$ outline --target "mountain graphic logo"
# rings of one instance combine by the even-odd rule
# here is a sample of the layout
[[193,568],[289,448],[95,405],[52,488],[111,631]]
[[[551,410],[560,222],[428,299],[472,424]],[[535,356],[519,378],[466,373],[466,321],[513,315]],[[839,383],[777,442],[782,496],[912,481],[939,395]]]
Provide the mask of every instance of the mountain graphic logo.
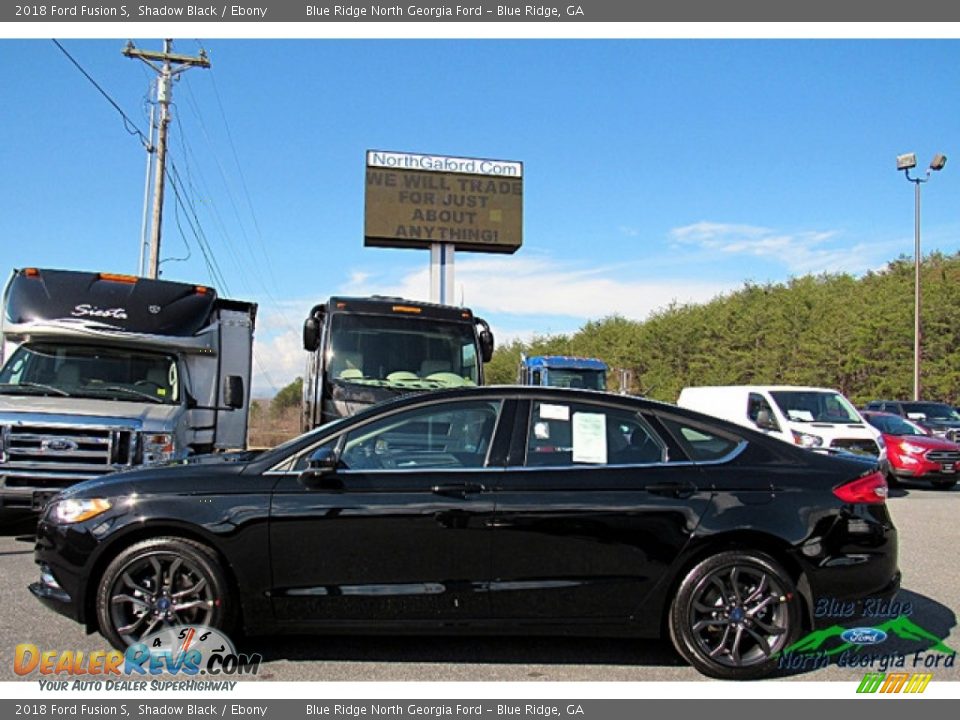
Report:
[[[838,625],[810,633],[782,651],[781,654],[798,653],[821,653],[827,656],[838,655],[851,648],[860,649],[860,645],[845,641],[842,636],[851,629]],[[955,654],[956,651],[943,643],[942,639],[913,622],[906,615],[902,615],[870,628],[884,634],[888,637],[892,635],[906,641],[931,642],[929,649],[946,654]],[[830,648],[832,641],[840,643]]]

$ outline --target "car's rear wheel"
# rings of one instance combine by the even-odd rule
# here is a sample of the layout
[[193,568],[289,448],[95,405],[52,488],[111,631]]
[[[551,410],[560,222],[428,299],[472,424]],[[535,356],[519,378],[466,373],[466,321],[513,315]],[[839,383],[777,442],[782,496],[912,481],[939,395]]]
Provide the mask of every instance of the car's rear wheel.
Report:
[[228,581],[213,551],[200,543],[181,538],[164,537],[139,542],[122,551],[107,567],[99,583],[96,598],[96,609],[101,633],[116,647],[122,649],[168,627],[178,625],[201,625],[229,631],[235,612],[235,602],[230,595]]
[[797,639],[800,628],[800,606],[791,576],[774,559],[763,553],[737,550],[720,553],[700,561],[687,574],[680,585],[669,615],[670,634],[676,649],[690,664],[705,675],[723,679],[751,679],[771,674],[777,667],[779,654]]

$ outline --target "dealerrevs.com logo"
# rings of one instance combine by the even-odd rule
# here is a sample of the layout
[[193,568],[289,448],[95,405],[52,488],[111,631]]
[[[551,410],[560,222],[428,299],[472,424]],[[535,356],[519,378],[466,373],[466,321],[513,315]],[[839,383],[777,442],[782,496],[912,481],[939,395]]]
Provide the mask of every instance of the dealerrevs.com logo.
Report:
[[[259,654],[238,654],[229,638],[218,630],[203,626],[173,626],[146,637],[122,651],[117,650],[85,652],[80,651],[42,650],[34,644],[24,643],[15,646],[14,671],[19,676],[41,675],[45,678],[41,682],[41,689],[80,689],[147,690],[147,680],[114,681],[115,677],[144,678],[149,676],[170,675],[191,678],[207,676],[210,682],[176,683],[151,683],[150,689],[231,689],[235,682],[216,682],[222,678],[257,674],[262,658]],[[52,679],[63,676],[73,678],[73,682]],[[111,678],[105,681],[109,687],[96,687],[103,684],[99,678]],[[77,676],[91,677],[90,681],[80,681]]]
[[932,677],[931,673],[915,673],[897,672],[888,674],[882,673],[866,673],[856,691],[858,693],[884,693],[888,694],[897,693],[916,694],[924,692]]

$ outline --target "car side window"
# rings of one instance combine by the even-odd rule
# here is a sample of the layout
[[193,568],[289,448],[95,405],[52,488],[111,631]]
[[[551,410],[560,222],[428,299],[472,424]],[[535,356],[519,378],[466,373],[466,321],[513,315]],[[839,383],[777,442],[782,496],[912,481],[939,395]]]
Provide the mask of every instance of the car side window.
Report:
[[582,403],[564,403],[535,401],[531,405],[525,460],[525,465],[532,467],[567,467],[577,465],[611,465],[660,463],[666,460],[666,447],[637,412],[626,409]]
[[402,411],[354,429],[346,435],[340,459],[341,467],[348,470],[392,470],[481,468],[485,465],[500,409],[501,401],[468,401],[446,403]]
[[694,461],[712,461],[721,460],[730,455],[743,440],[731,435],[717,433],[696,424],[669,417],[661,417],[660,420],[677,441],[690,459]]

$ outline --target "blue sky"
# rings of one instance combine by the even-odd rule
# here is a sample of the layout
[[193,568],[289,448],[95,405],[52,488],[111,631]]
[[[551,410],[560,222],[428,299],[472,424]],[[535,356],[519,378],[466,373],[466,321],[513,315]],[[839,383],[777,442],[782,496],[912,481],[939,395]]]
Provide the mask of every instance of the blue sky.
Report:
[[[779,281],[809,272],[864,272],[913,251],[913,188],[894,170],[895,155],[914,150],[922,167],[939,151],[953,160],[923,188],[923,252],[960,250],[956,197],[960,188],[960,97],[952,87],[960,49],[954,40],[328,40],[206,40],[176,39],[174,51],[192,54],[205,47],[214,67],[189,70],[175,86],[170,156],[196,211],[196,221],[224,282],[212,276],[187,218],[168,200],[164,222],[163,277],[216,285],[222,294],[260,302],[254,388],[267,396],[303,371],[298,331],[309,307],[334,293],[385,293],[428,298],[428,252],[362,247],[365,150],[370,148],[522,161],[524,165],[524,246],[513,257],[457,253],[455,296],[490,321],[500,340],[576,330],[587,320],[615,313],[638,319],[672,301],[704,301],[749,282]],[[0,274],[25,266],[136,272],[146,154],[117,113],[50,40],[0,40],[0,130]],[[153,72],[120,54],[126,39],[72,39],[61,43],[141,129],[147,128],[146,99]],[[159,38],[133,40],[142,49],[160,50]]]

